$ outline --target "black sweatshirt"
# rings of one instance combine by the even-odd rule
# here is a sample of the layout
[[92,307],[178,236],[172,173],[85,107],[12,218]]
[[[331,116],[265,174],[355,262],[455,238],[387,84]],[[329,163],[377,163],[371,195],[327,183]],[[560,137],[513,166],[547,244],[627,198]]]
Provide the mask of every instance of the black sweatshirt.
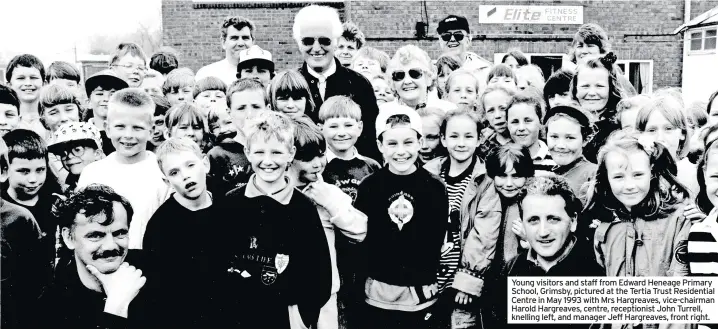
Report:
[[326,182],[337,186],[346,194],[352,197],[352,201],[356,200],[358,186],[361,181],[368,176],[382,167],[374,160],[370,158],[358,157],[349,160],[345,160],[338,158],[334,158],[328,162],[322,175]]
[[395,175],[385,167],[364,179],[359,188],[355,208],[368,216],[367,236],[364,241],[367,260],[366,275],[378,281],[398,286],[421,286],[436,283],[442,244],[446,231],[449,206],[445,188],[442,182],[423,168],[419,168],[411,175]]
[[231,139],[225,139],[212,148],[207,154],[210,162],[210,171],[207,182],[209,191],[213,193],[216,200],[222,197],[229,191],[237,187],[240,187],[246,184],[252,172],[251,166],[245,154],[243,145]]
[[277,329],[290,327],[288,306],[297,305],[303,322],[307,327],[316,325],[320,309],[329,298],[331,285],[331,262],[328,245],[316,207],[305,195],[289,186],[272,196],[258,195],[251,177],[248,185],[230,191],[218,206],[221,213],[228,217],[227,224],[219,229],[227,234],[224,238],[226,284],[224,290],[225,295],[219,303],[226,312],[223,317],[227,328],[239,326],[256,329],[267,328]]

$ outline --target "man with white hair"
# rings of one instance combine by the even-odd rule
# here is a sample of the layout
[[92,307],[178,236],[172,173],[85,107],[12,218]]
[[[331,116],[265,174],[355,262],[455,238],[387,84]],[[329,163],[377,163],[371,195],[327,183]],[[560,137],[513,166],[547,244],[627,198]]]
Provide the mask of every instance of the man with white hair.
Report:
[[[372,85],[360,74],[341,65],[340,61],[334,57],[343,28],[338,13],[335,9],[324,6],[311,5],[300,10],[296,15],[293,28],[293,36],[304,59],[304,63],[299,71],[308,82],[314,103],[317,109],[323,104],[324,100],[337,95],[349,97],[360,106],[362,113],[362,121],[368,123],[363,127],[363,131],[356,144],[358,153],[372,158],[378,161],[382,159],[375,142],[374,123],[379,111]],[[318,122],[318,110],[311,113],[307,113],[314,122]]]
[[239,64],[241,52],[248,49],[254,45],[255,40],[253,35],[255,26],[253,22],[241,16],[226,17],[221,27],[222,38],[222,47],[225,52],[225,59],[219,61],[200,68],[197,72],[195,78],[198,81],[206,77],[213,76],[219,78],[228,86],[237,79],[237,65]]

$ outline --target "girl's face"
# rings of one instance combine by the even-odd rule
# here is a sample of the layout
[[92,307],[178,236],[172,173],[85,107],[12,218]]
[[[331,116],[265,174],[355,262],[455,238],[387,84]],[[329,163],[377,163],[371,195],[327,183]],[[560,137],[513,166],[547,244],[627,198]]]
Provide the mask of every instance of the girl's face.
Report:
[[582,108],[595,114],[597,114],[605,108],[609,97],[609,74],[607,70],[600,68],[583,68],[579,73],[577,77],[577,87],[576,96]]
[[55,132],[61,125],[70,122],[79,122],[79,109],[77,105],[73,103],[68,104],[61,104],[53,106],[45,109],[42,116],[46,126],[48,127],[51,132]]
[[210,108],[212,106],[216,103],[221,103],[226,104],[226,96],[224,92],[220,90],[207,90],[198,94],[194,101],[197,106],[204,109]]
[[535,144],[538,140],[540,130],[541,126],[540,121],[533,106],[525,103],[517,103],[512,106],[508,112],[508,127],[510,135],[513,141],[518,144],[529,148]]
[[301,117],[305,112],[306,106],[306,101],[307,101],[305,97],[301,97],[285,95],[280,95],[282,96],[277,96],[276,102],[277,106],[276,110],[284,113],[293,118]]
[[465,116],[458,116],[450,119],[447,123],[446,131],[441,140],[443,146],[446,147],[452,159],[459,162],[464,162],[472,158],[475,151],[479,144],[479,135],[477,123],[470,118]]
[[494,184],[497,191],[506,198],[513,198],[517,196],[525,184],[527,179],[526,177],[517,176],[516,171],[513,167],[513,164],[510,164],[507,168],[507,172],[503,175],[499,175],[495,176],[494,180]]
[[575,102],[572,98],[570,91],[565,91],[565,92],[553,95],[548,98],[548,102],[551,109],[552,108],[559,106],[574,106]]
[[648,137],[653,141],[662,143],[676,159],[680,144],[686,137],[681,129],[669,122],[661,112],[656,110],[649,117],[643,134]]
[[171,127],[170,133],[172,137],[186,137],[192,140],[201,146],[204,137],[204,133],[203,128],[201,124],[193,124],[189,118],[182,118],[175,126]]
[[715,206],[718,207],[718,149],[711,148],[708,152],[707,159],[705,166],[704,174],[706,193],[710,202]]
[[504,134],[507,129],[507,123],[506,112],[507,106],[511,99],[509,95],[503,91],[497,90],[485,95],[484,100],[484,106],[487,118],[493,130],[499,134]]
[[371,80],[371,85],[372,83],[374,93],[378,104],[381,104],[393,101],[394,99],[394,95],[387,81],[383,79],[379,78],[374,78],[376,79]]
[[454,78],[450,86],[447,86],[447,100],[458,105],[468,105],[473,106],[477,100],[478,94],[477,87],[478,83],[475,77],[467,74],[462,74]]
[[600,49],[598,45],[594,44],[587,44],[582,41],[576,43],[574,47],[574,53],[576,58],[576,62],[579,66],[584,63],[593,58],[596,58],[600,56]]
[[437,77],[437,88],[439,88],[442,90],[446,90],[446,82],[448,78],[448,76],[454,71],[451,69],[446,65],[445,65],[441,68],[440,72]]
[[513,70],[516,70],[519,66],[517,60],[512,56],[508,56],[504,62],[502,63],[508,66]]
[[718,123],[718,99],[716,99],[711,105],[711,106],[708,110],[708,115],[709,113],[708,120],[708,124],[712,125]]
[[583,139],[581,133],[581,126],[575,121],[571,119],[563,117],[559,117],[549,121],[547,125],[547,145],[554,161],[561,166],[570,164],[577,159],[582,156],[583,144]]
[[510,90],[517,91],[517,88],[518,89],[516,80],[514,78],[505,76],[495,76],[488,82],[487,87],[489,87],[495,85],[499,85],[504,87]]
[[437,157],[438,155],[437,153],[441,138],[440,133],[440,128],[434,119],[430,117],[422,118],[422,128],[424,136],[421,140],[421,147],[419,151],[419,157],[421,161],[425,163]]
[[209,127],[211,134],[218,138],[223,135],[226,135],[236,131],[236,129],[229,114],[227,110],[217,111],[218,120]]
[[414,60],[404,65],[401,65],[394,70],[392,74],[393,85],[400,100],[401,100],[409,105],[414,105],[426,100],[429,84],[430,86],[430,77],[426,72],[424,64],[416,60]]
[[626,154],[615,152],[611,152],[606,155],[605,164],[611,191],[618,201],[620,202],[630,211],[632,207],[644,200],[650,191],[651,179],[651,171],[650,160],[648,156],[645,152],[636,150]]
[[620,115],[620,121],[622,129],[630,128],[631,129],[635,129],[637,115],[639,111],[639,107],[632,107],[634,108],[629,108],[622,111]]
[[355,57],[353,62],[351,66],[353,70],[362,74],[368,79],[370,79],[377,75],[382,74],[382,70],[379,61],[375,60],[365,57]]

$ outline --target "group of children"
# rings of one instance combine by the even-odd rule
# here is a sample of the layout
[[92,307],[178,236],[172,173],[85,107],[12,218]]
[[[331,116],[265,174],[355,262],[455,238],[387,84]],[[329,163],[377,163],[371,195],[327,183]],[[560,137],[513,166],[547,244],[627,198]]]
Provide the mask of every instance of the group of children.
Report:
[[[83,256],[81,240],[97,242],[93,236],[74,238],[57,221],[68,211],[85,211],[61,205],[63,201],[102,185],[111,188],[128,206],[126,249],[141,250],[144,280],[130,300],[138,307],[120,312],[138,327],[361,328],[486,328],[506,326],[505,302],[491,299],[506,274],[505,268],[522,259],[536,260],[540,275],[555,273],[555,259],[579,244],[580,259],[601,269],[584,275],[629,276],[718,275],[717,263],[710,261],[718,243],[715,178],[718,130],[712,123],[718,108],[715,92],[704,108],[688,112],[679,90],[669,88],[638,96],[616,66],[604,31],[593,23],[581,26],[573,42],[575,70],[557,70],[548,79],[517,50],[511,51],[484,75],[461,65],[461,60],[447,55],[432,63],[427,53],[416,46],[402,46],[394,57],[368,46],[358,50],[349,66],[371,81],[380,111],[374,122],[365,122],[360,105],[345,96],[329,97],[316,107],[307,80],[296,69],[275,73],[271,57],[240,63],[237,80],[229,85],[215,75],[197,79],[190,69],[180,67],[174,54],[161,52],[148,59],[136,44],[120,44],[109,68],[86,79],[83,91],[79,73],[71,64],[56,62],[47,69],[32,54],[14,57],[7,68],[8,87],[0,85],[0,166],[2,170],[3,326],[10,328],[38,324],[33,310],[48,288],[56,284],[55,269],[107,256],[108,251]],[[537,234],[536,220],[522,217],[525,188],[538,177],[558,175],[584,209],[570,212],[579,218],[566,237],[551,228]],[[380,158],[364,157],[355,146],[365,132],[365,124],[372,126]],[[98,279],[119,269],[111,266],[88,271]]]

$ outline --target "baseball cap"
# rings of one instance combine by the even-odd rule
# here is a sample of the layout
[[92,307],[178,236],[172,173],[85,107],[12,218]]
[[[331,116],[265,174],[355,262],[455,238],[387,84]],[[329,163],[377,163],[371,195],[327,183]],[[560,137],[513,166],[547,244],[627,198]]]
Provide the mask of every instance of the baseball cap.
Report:
[[95,74],[86,80],[85,85],[86,92],[88,97],[90,96],[92,92],[98,87],[100,87],[104,90],[114,89],[117,91],[129,87],[127,83],[122,79],[117,76],[112,70],[106,69]]
[[93,124],[86,122],[71,122],[61,125],[53,134],[52,143],[48,146],[48,150],[52,153],[57,154],[61,152],[64,144],[73,141],[89,141],[94,142],[99,150],[102,150],[102,144],[100,132]]
[[465,17],[461,16],[454,15],[450,15],[440,21],[438,25],[437,32],[439,35],[450,30],[464,30],[468,33],[470,33],[470,30],[468,21]]
[[394,102],[382,104],[375,123],[376,133],[377,139],[382,133],[391,128],[391,127],[387,122],[392,116],[399,115],[406,115],[409,119],[410,128],[415,130],[421,135],[423,135],[422,122],[421,118],[417,111],[405,105],[402,105]]
[[590,127],[591,125],[588,115],[582,111],[574,107],[570,106],[558,106],[550,109],[546,114],[543,121],[544,126],[550,118],[558,114],[564,114],[576,120],[582,126],[586,127]]
[[272,54],[268,51],[264,50],[256,45],[251,46],[251,47],[240,52],[239,56],[240,60],[237,66],[238,71],[244,68],[255,66],[265,67],[269,69],[270,71],[274,71],[274,64],[272,58]]

